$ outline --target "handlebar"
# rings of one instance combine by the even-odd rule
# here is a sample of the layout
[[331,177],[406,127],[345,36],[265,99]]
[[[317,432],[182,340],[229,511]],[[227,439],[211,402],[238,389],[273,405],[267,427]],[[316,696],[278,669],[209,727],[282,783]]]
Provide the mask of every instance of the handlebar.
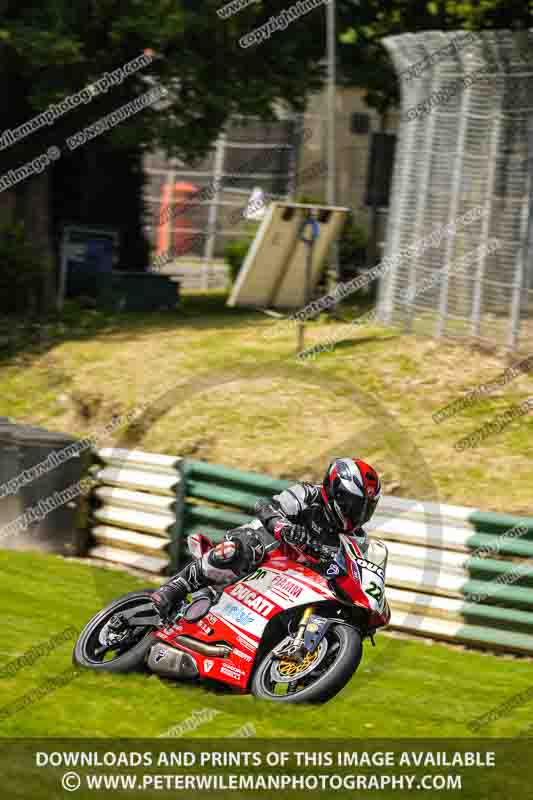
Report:
[[325,545],[320,545],[317,549],[316,557],[321,561],[329,562],[334,560],[338,552],[338,548]]

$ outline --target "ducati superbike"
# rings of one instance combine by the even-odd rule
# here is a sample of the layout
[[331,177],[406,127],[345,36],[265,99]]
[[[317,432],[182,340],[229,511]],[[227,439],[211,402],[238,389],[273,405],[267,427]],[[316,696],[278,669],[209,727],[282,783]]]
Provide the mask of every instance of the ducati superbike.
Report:
[[[273,550],[253,573],[219,591],[209,587],[193,592],[170,621],[162,621],[150,599],[153,589],[134,591],[116,600],[93,617],[82,631],[74,649],[73,662],[79,666],[99,671],[125,672],[143,670],[173,681],[215,681],[236,691],[274,702],[297,703],[317,703],[329,700],[343,688],[358,668],[362,655],[362,643],[390,621],[390,611],[385,597],[386,545],[373,539],[363,557],[354,537],[341,533],[339,549],[333,548],[312,568]],[[190,552],[198,558],[214,545],[206,536],[195,534],[188,539]]]

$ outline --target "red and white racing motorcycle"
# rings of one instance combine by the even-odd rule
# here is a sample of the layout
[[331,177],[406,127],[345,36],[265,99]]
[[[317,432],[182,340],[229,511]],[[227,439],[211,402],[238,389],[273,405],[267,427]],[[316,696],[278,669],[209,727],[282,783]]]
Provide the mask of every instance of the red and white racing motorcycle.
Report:
[[[362,641],[390,621],[390,613],[384,590],[387,549],[383,543],[373,539],[364,558],[354,538],[341,533],[339,547],[321,567],[322,574],[275,551],[252,574],[218,592],[211,587],[195,592],[179,610],[173,624],[164,626],[150,601],[151,589],[132,592],[113,602],[93,618],[81,632],[73,654],[73,663],[90,669],[123,672],[144,669],[170,680],[210,679],[244,693],[251,691],[255,696],[277,702],[323,702],[337,694],[356,671],[362,655]],[[189,536],[189,550],[198,557],[213,545],[205,536]]]

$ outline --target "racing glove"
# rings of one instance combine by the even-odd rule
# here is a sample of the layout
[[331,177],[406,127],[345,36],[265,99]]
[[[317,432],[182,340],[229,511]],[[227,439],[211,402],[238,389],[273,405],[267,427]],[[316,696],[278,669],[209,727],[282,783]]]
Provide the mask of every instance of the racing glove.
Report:
[[279,533],[283,541],[292,546],[296,547],[306,553],[313,555],[319,552],[320,545],[304,526],[296,525],[285,525],[279,529]]
[[289,544],[297,547],[307,554],[322,562],[329,563],[334,560],[339,547],[333,547],[325,545],[320,542],[302,526],[286,526],[280,531],[282,539]]

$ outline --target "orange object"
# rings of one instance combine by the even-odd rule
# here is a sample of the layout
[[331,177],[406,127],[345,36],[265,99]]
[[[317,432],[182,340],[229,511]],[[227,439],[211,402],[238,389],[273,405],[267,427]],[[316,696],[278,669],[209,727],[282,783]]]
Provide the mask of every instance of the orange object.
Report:
[[177,256],[187,252],[194,238],[194,234],[188,230],[193,227],[191,220],[187,215],[187,206],[193,206],[192,200],[201,191],[197,186],[184,182],[179,182],[174,184],[167,182],[161,189],[160,222],[157,240],[157,255],[161,256],[172,251]]

